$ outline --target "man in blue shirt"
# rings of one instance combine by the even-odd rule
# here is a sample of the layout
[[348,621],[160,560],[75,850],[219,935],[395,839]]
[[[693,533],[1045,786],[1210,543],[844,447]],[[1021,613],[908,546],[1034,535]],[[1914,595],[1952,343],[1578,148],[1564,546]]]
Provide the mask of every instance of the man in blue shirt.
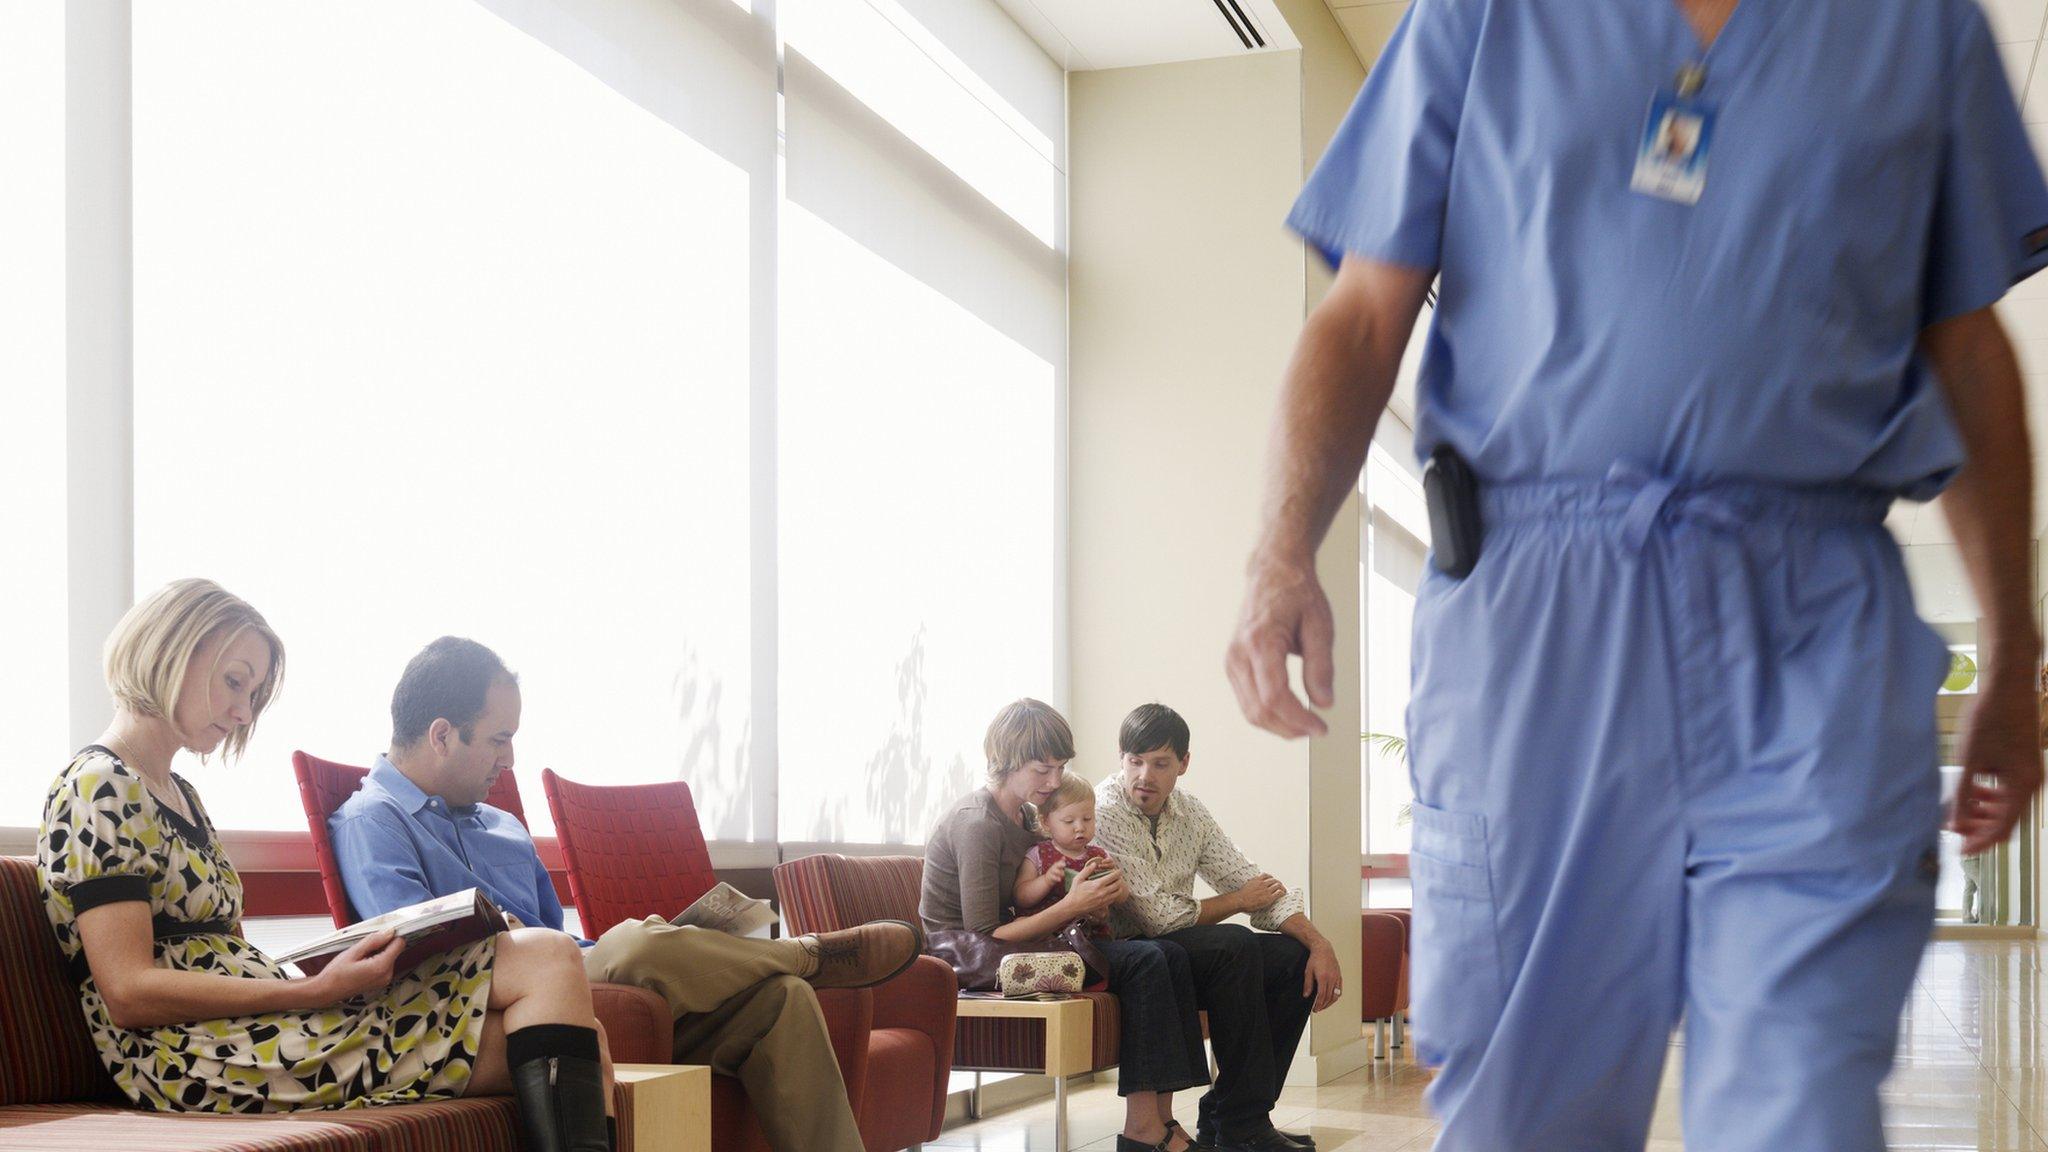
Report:
[[1946,646],[1916,615],[1898,548],[1881,522],[1892,499],[1940,493],[1980,598],[1984,677],[1961,749],[1965,778],[1952,820],[1970,854],[2008,837],[2040,782],[2031,681],[2039,650],[2029,573],[2032,482],[2021,377],[1992,305],[2048,260],[2048,195],[1983,14],[1972,0],[1414,0],[1288,220],[1338,271],[1302,333],[1281,397],[1265,517],[1227,670],[1248,719],[1289,737],[1327,730],[1290,688],[1288,656],[1298,653],[1310,702],[1332,704],[1332,625],[1313,554],[1357,474],[1432,280],[1439,292],[1420,371],[1416,445],[1429,466],[1433,555],[1416,603],[1410,735],[1415,909],[1411,998],[1418,1055],[1440,1068],[1429,1090],[1447,1152],[1641,1149],[1672,1027],[1684,1019],[1686,1146],[1723,1152],[1864,1152],[1884,1146],[1877,1089],[1891,1065],[1899,1015],[1931,924],[1940,809],[1934,703]]
[[[330,818],[329,827],[351,904],[365,918],[476,886],[524,925],[563,930],[564,912],[528,832],[515,817],[481,802],[501,772],[512,767],[522,704],[517,679],[493,652],[472,640],[444,636],[410,661],[393,695],[393,743],[360,789]],[[912,963],[921,945],[915,927],[895,920],[831,934],[770,941],[678,926],[653,916],[620,923],[584,951],[590,980],[644,986],[664,995],[677,1019],[675,1057],[741,1080],[769,1144],[779,1152],[864,1152],[813,987],[862,987],[888,979]]]

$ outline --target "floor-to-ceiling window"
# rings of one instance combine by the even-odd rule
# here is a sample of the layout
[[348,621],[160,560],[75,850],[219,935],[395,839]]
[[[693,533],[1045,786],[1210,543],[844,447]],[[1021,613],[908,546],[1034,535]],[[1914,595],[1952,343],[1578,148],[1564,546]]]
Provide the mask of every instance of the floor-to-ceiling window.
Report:
[[[94,545],[132,568],[137,593],[186,574],[214,577],[265,611],[290,650],[286,687],[238,765],[183,763],[226,830],[293,832],[305,826],[288,767],[292,749],[364,764],[388,743],[390,690],[409,655],[440,634],[465,634],[496,648],[522,677],[521,774],[537,831],[548,831],[539,768],[598,783],[686,779],[712,840],[917,842],[941,802],[979,775],[980,726],[1004,699],[1063,691],[1064,73],[989,0],[379,0],[197,0],[133,7],[132,44],[72,44],[73,53],[132,54],[132,134],[84,141],[117,157],[133,188],[132,404],[113,386],[135,446],[132,521]],[[55,774],[70,735],[101,720],[66,694],[65,665],[99,658],[66,619],[65,458],[64,297],[64,21],[61,5],[0,13],[0,142],[7,150],[0,321],[35,337],[8,343],[9,419],[0,423],[0,501],[13,563],[0,586],[20,606],[0,637],[44,664],[4,694],[45,723],[20,728]],[[41,791],[9,780],[0,827],[33,826]]]
[[5,716],[11,764],[0,776],[0,825],[36,823],[47,786],[63,766],[67,740],[67,675],[72,661],[97,655],[68,651],[66,631],[66,444],[65,175],[64,6],[60,4],[0,5],[0,404],[0,530],[6,535],[0,556],[0,713]]
[[1412,898],[1404,870],[1392,858],[1405,857],[1410,847],[1413,796],[1408,767],[1406,713],[1409,698],[1412,622],[1427,553],[1428,527],[1419,479],[1385,447],[1373,445],[1362,479],[1364,634],[1362,657],[1365,691],[1363,821],[1367,876],[1362,900],[1370,907],[1408,907]]

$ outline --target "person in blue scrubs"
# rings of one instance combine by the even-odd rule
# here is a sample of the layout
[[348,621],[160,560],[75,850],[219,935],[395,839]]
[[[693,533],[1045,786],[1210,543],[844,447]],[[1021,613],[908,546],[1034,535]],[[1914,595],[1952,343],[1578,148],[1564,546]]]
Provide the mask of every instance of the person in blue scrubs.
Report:
[[1419,378],[1419,454],[1454,453],[1476,479],[1477,558],[1463,576],[1442,530],[1416,606],[1410,737],[1415,905],[1412,1004],[1418,1055],[1439,1069],[1428,1093],[1449,1152],[1636,1149],[1643,1145],[1672,1028],[1684,1021],[1684,1136],[1691,1152],[1880,1149],[1879,1089],[1896,1047],[1897,1020],[1930,928],[1940,810],[1933,697],[1947,665],[1946,645],[1916,616],[1899,550],[1881,522],[1892,499],[1941,493],[1983,609],[1984,682],[1961,749],[1966,781],[1951,820],[1973,854],[2008,837],[2039,783],[2032,676],[2041,644],[2030,609],[2031,472],[2020,372],[1991,305],[2048,260],[2048,195],[1984,19],[1972,0],[1415,0],[1288,219],[1338,273],[1301,335],[1280,402],[1265,519],[1227,669],[1248,719],[1289,737],[1326,731],[1288,682],[1295,654],[1310,704],[1332,705],[1332,623],[1312,555],[1356,477],[1432,279],[1439,291]]

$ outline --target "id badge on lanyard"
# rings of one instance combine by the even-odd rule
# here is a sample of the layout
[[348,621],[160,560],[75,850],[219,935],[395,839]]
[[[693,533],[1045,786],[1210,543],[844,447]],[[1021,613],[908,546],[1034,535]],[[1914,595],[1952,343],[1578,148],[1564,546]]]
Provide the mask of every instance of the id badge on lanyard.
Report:
[[1696,65],[1681,71],[1675,84],[1653,96],[1639,144],[1630,188],[1637,192],[1687,206],[1695,205],[1703,195],[1718,108],[1699,98],[1698,92],[1704,80],[1704,70]]

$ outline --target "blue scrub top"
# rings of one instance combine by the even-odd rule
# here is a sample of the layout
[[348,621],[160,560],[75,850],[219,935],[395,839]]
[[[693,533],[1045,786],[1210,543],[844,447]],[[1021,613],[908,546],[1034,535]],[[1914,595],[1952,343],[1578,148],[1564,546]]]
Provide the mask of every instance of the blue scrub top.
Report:
[[[1420,373],[1419,453],[1450,442],[1490,481],[1602,476],[1619,460],[1681,480],[1860,485],[1925,499],[1937,492],[1962,462],[1963,450],[1939,386],[1915,352],[1924,326],[1988,306],[2048,261],[2048,194],[1986,23],[1974,0],[1742,0],[1707,55],[1673,0],[1415,0],[1288,219],[1334,265],[1344,253],[1440,271],[1439,296]],[[1717,107],[1702,198],[1690,207],[1630,190],[1650,102],[1688,62],[1704,59],[1708,73],[1698,99]]]

